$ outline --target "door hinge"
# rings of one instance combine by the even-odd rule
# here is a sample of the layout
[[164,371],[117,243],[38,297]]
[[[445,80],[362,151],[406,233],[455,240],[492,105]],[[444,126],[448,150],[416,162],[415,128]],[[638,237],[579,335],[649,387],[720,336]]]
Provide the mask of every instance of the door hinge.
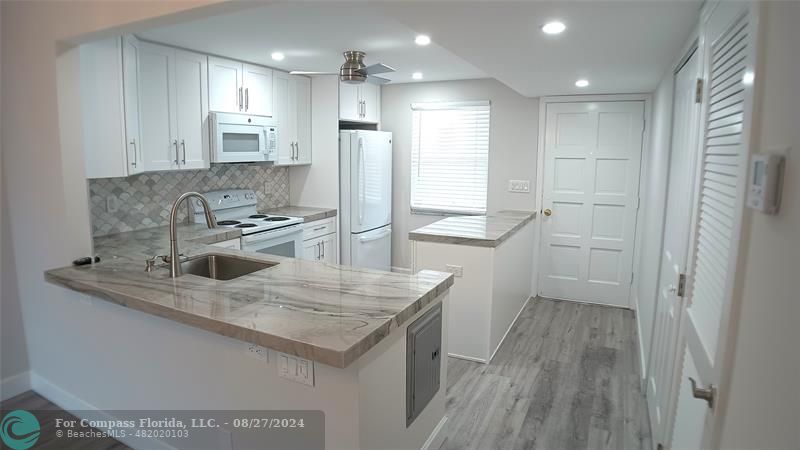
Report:
[[683,298],[685,295],[686,279],[686,275],[682,273],[679,276],[677,291],[677,296]]
[[632,285],[634,281],[635,272],[632,272],[631,275],[630,280],[630,284]]
[[695,99],[696,103],[702,103],[704,82],[702,78],[698,78],[696,82],[696,86]]
[[637,212],[640,209],[641,199],[640,197],[637,197],[636,208]]

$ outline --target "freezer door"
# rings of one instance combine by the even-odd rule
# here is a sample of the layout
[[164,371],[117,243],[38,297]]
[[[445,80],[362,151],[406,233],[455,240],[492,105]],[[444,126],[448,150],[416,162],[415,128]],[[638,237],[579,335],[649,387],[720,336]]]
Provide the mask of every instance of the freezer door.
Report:
[[375,229],[391,223],[392,183],[392,135],[388,132],[366,131],[358,131],[352,136],[351,143],[350,168],[350,232],[357,233]]
[[374,230],[358,234],[351,234],[350,240],[351,254],[351,260],[350,264],[355,267],[369,268],[379,270],[390,271],[391,267],[391,225]]

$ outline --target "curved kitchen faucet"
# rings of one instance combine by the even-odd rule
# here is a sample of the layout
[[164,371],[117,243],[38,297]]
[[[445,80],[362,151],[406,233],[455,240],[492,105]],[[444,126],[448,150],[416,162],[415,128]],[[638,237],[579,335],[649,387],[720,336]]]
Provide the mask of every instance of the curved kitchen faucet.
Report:
[[169,260],[170,268],[170,277],[174,278],[182,276],[182,269],[180,263],[180,256],[177,239],[177,212],[180,205],[186,198],[195,197],[198,199],[204,210],[205,217],[208,228],[215,228],[217,225],[215,217],[205,196],[196,192],[186,192],[179,197],[173,205],[170,213],[169,222],[170,252]]

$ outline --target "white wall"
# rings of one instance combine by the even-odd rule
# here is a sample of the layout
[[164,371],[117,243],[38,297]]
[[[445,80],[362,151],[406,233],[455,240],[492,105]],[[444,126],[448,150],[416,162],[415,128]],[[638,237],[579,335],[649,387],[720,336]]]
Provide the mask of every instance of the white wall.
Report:
[[[488,209],[490,213],[506,209],[535,210],[536,161],[538,128],[538,98],[525,98],[493,78],[476,80],[383,85],[381,106],[382,130],[393,132],[393,223],[392,266],[410,268],[411,264],[409,231],[439,220],[443,216],[410,214],[410,165],[412,124],[410,106],[413,102],[491,100],[489,166]],[[526,194],[507,192],[508,179],[531,180],[531,192]]]
[[652,117],[647,126],[651,127],[650,142],[644,147],[640,188],[641,206],[644,210],[642,223],[637,225],[638,241],[638,258],[635,262],[636,277],[632,291],[637,315],[642,368],[640,375],[644,377],[652,339],[653,323],[657,299],[657,288],[660,265],[666,201],[672,124],[673,96],[674,87],[672,66],[664,75],[653,95]]
[[754,126],[755,151],[791,146],[787,163],[781,210],[778,216],[768,216],[757,213],[750,215],[745,230],[746,247],[744,272],[734,298],[734,317],[738,308],[738,328],[735,339],[735,348],[730,386],[723,386],[722,396],[727,402],[721,437],[721,449],[796,449],[800,438],[797,415],[800,398],[797,382],[800,377],[800,326],[800,285],[798,263],[800,252],[800,117],[800,89],[796,86],[800,76],[800,54],[797,49],[800,38],[800,4],[793,2],[769,2],[762,10],[760,57],[759,69],[756,74],[756,97],[761,93],[761,102],[755,104]]
[[290,167],[289,171],[290,194],[290,205],[313,206],[339,209],[339,184],[338,167],[339,163],[338,128],[338,77],[335,75],[311,76],[312,138],[312,153],[313,165],[307,166]]
[[[63,381],[66,386],[86,384],[78,368],[97,364],[90,352],[80,352],[83,343],[102,339],[102,328],[73,327],[74,320],[81,316],[80,295],[44,283],[44,269],[67,265],[75,258],[90,253],[89,216],[83,211],[74,211],[73,205],[88,205],[80,145],[61,145],[61,137],[75,138],[76,131],[60,133],[59,111],[69,112],[71,106],[58,103],[56,67],[62,57],[70,55],[66,41],[86,33],[102,33],[107,28],[141,21],[210,4],[215,1],[146,2],[2,2],[2,133],[4,210],[10,223],[3,225],[2,315],[3,319],[3,376],[25,367],[16,351],[6,351],[6,343],[25,343],[30,369],[50,379]],[[14,270],[6,270],[7,258],[13,257]],[[15,312],[17,305],[21,305],[22,327]],[[59,218],[42,222],[43,216]],[[5,325],[7,320],[16,323],[17,327]],[[158,24],[177,19],[159,19]],[[212,14],[208,8],[202,14]],[[195,16],[197,10],[187,13]],[[16,280],[17,295],[13,289]]]

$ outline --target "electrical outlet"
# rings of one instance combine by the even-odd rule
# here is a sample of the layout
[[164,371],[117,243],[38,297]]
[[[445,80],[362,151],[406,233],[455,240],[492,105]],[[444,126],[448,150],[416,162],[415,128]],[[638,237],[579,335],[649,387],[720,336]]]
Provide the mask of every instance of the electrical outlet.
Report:
[[530,180],[509,180],[508,185],[508,192],[529,193],[530,191]]
[[255,344],[250,343],[246,343],[246,348],[248,355],[258,360],[263,361],[267,363],[269,362],[269,353],[268,349],[262,346]]
[[106,208],[108,213],[115,213],[119,211],[120,203],[120,199],[116,196],[112,195],[107,197],[106,198]]
[[279,376],[299,383],[314,386],[315,382],[314,377],[314,362],[309,360],[278,352],[278,361],[277,368]]
[[456,265],[446,264],[446,271],[450,273],[454,274],[455,277],[463,277],[463,266]]

